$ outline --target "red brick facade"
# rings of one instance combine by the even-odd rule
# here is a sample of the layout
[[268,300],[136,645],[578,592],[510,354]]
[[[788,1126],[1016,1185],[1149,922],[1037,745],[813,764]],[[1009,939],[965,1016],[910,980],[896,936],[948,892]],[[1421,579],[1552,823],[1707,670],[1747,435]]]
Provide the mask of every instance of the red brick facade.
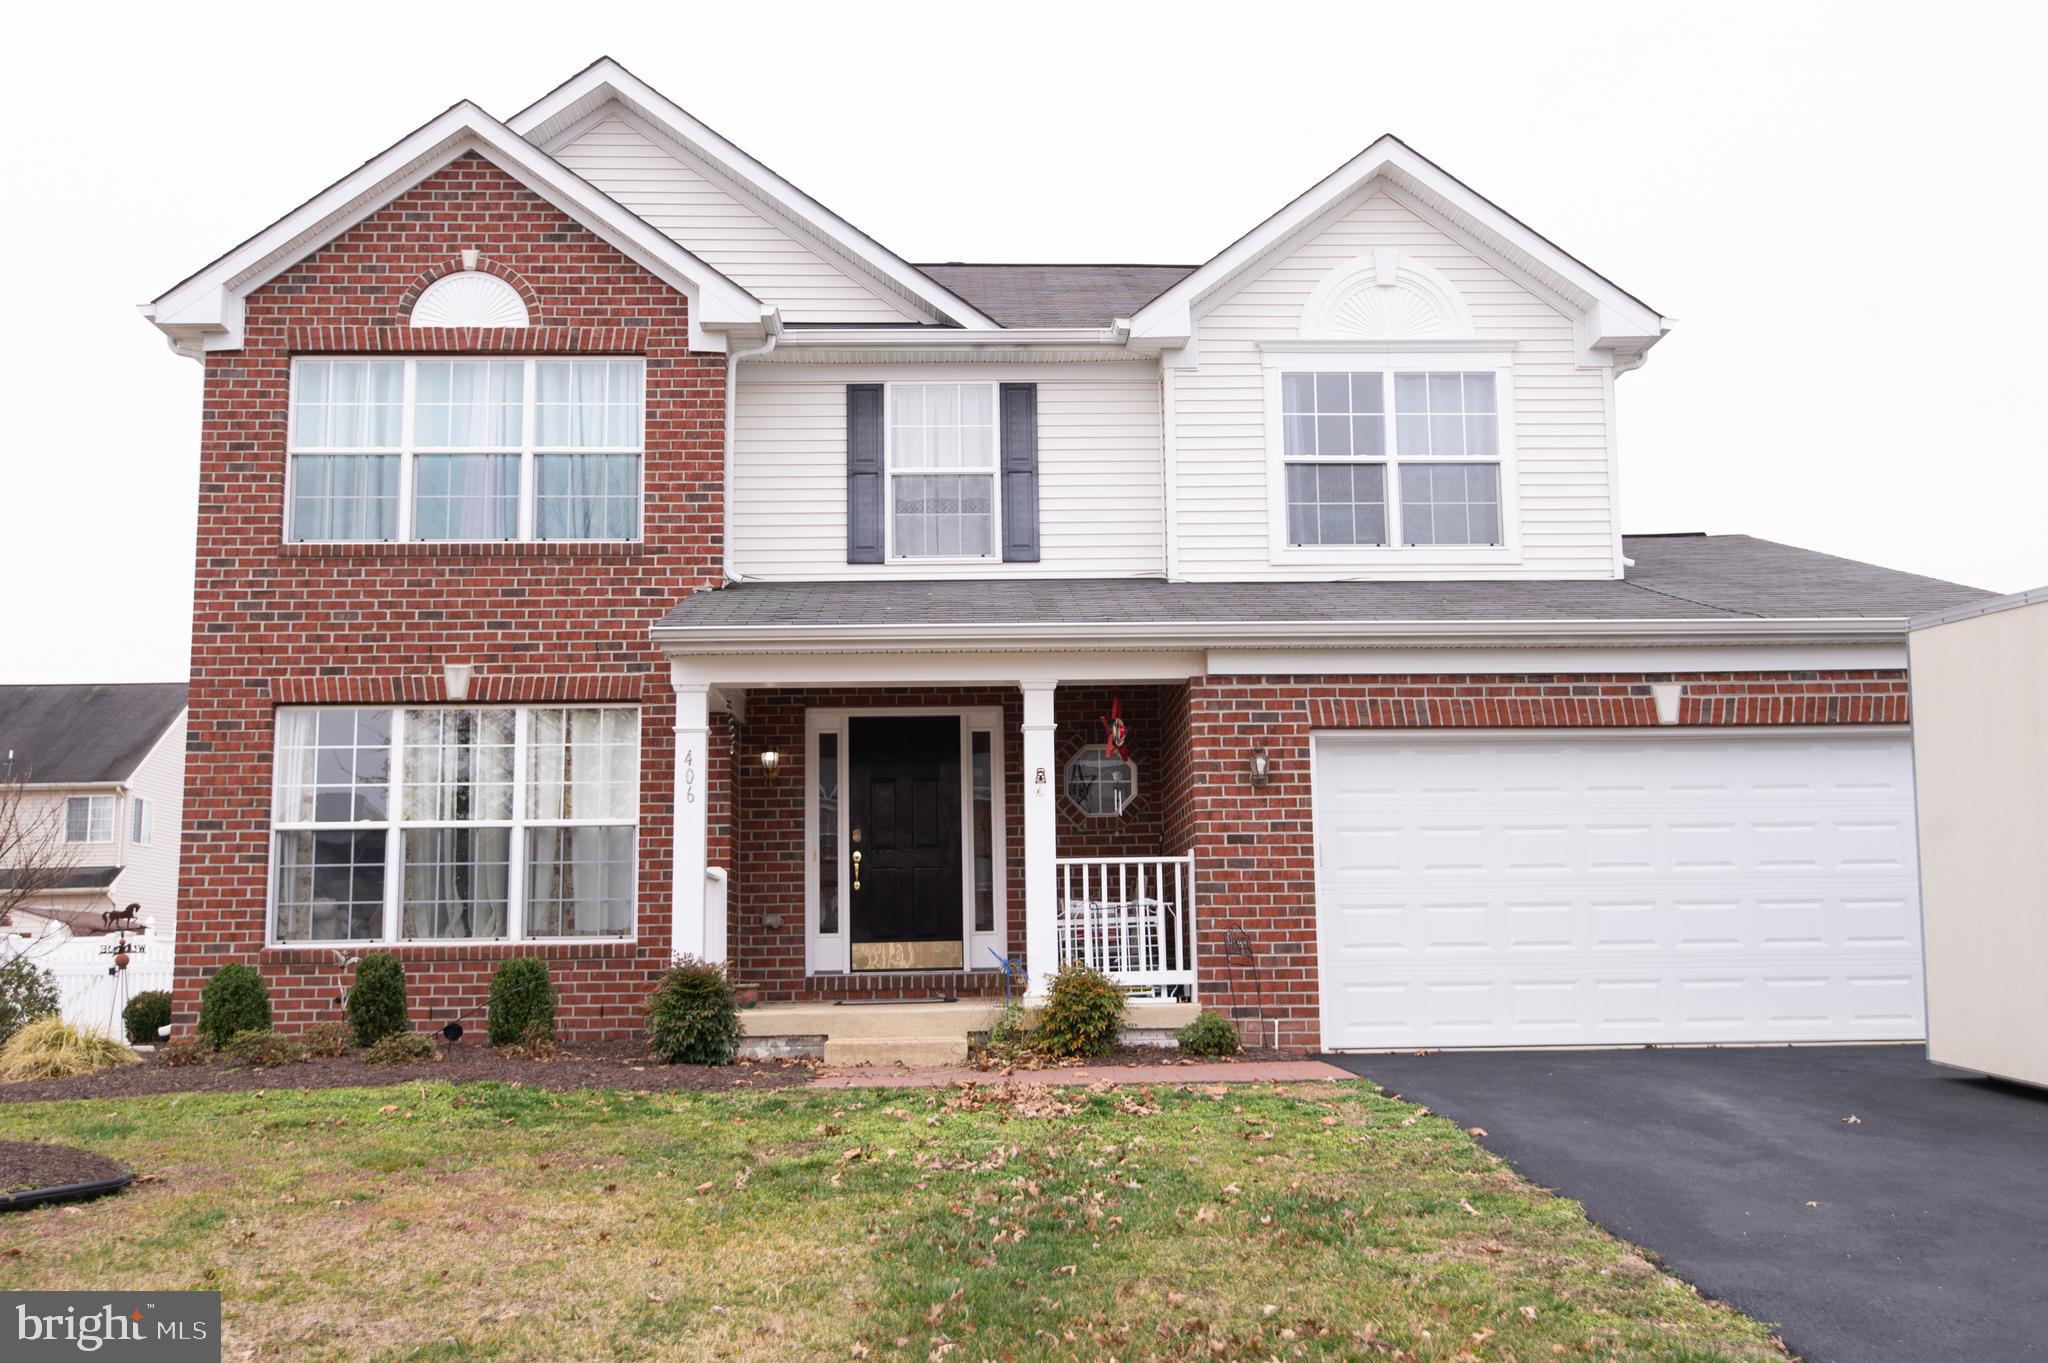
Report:
[[[720,577],[724,359],[688,352],[685,298],[490,164],[471,154],[438,172],[249,296],[244,348],[207,356],[178,963],[174,1010],[181,1026],[195,1017],[199,985],[225,959],[256,961],[270,982],[278,1025],[293,1028],[333,1013],[338,980],[330,951],[264,948],[274,706],[302,702],[387,703],[444,699],[443,664],[468,663],[476,669],[470,698],[480,701],[635,700],[642,708],[639,943],[521,948],[551,957],[562,994],[564,1030],[572,1035],[629,1031],[669,944],[673,693],[647,628],[677,598]],[[362,545],[283,544],[288,366],[293,354],[367,351],[642,354],[647,362],[644,539],[638,544]],[[454,267],[467,247],[526,297],[533,326],[511,331],[409,329],[406,312],[423,284]],[[507,947],[404,947],[415,1026],[430,1026],[482,1004],[485,981]],[[722,727],[712,735],[712,861],[726,859],[729,745]]]

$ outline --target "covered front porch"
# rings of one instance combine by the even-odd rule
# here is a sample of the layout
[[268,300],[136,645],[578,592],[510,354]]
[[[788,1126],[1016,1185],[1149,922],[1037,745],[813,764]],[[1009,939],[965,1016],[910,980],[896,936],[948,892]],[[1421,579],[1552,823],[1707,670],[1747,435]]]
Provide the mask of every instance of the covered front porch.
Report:
[[1186,660],[1173,656],[1063,658],[1059,675],[1045,675],[1050,659],[1007,656],[673,654],[677,703],[675,950],[727,962],[735,981],[765,1004],[1036,1002],[1058,966],[1079,959],[1125,985],[1135,1006],[1195,1004],[1200,994],[1200,869],[1189,847]]

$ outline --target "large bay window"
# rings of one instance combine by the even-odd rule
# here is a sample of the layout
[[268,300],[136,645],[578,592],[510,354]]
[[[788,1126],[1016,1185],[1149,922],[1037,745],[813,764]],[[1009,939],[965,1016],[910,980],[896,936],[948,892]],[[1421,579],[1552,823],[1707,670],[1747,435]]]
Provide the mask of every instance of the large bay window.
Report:
[[644,375],[640,359],[306,359],[295,360],[292,371],[288,535],[294,541],[630,540],[639,537]]
[[288,943],[566,939],[628,936],[632,933],[637,839],[638,713],[630,707],[565,706],[392,709],[295,708],[279,710],[273,812],[275,851],[273,940]]
[[1502,503],[1501,378],[1497,372],[1469,370],[1287,368],[1277,373],[1281,488],[1276,541],[1289,550],[1315,547],[1502,546],[1506,541]]
[[886,454],[890,558],[990,558],[999,556],[997,474],[996,384],[990,383],[902,383],[889,385]]

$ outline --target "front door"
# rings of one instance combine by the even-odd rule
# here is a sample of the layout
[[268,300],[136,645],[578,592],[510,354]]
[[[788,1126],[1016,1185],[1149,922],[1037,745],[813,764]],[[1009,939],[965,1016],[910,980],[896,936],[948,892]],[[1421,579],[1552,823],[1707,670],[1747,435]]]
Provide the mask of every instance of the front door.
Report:
[[852,968],[859,970],[961,969],[963,962],[961,728],[958,716],[854,717],[849,720],[849,920]]

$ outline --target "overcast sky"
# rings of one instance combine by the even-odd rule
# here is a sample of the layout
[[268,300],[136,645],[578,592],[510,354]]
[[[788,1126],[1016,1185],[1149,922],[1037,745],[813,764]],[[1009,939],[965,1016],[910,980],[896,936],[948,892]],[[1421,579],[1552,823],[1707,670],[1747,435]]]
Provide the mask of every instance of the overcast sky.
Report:
[[0,459],[0,681],[159,680],[186,674],[201,371],[170,352],[134,308],[463,96],[504,118],[607,52],[909,260],[1200,262],[1389,129],[1674,320],[1677,328],[1618,389],[1624,530],[1743,532],[2007,592],[2048,584],[2048,438],[2035,407],[2048,359],[2042,11],[2031,6],[1430,4],[947,4],[941,5],[342,4],[64,7],[59,18],[12,19],[0,86],[5,196],[7,445]]

